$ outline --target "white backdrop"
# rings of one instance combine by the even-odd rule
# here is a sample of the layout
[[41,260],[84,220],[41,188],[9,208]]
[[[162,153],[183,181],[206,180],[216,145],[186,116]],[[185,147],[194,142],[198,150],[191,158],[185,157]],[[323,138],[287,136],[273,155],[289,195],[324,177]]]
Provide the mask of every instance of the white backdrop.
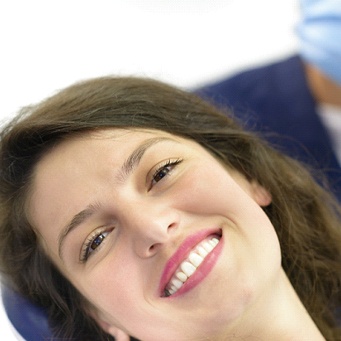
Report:
[[[288,55],[296,50],[297,44],[294,28],[299,13],[297,0],[110,0],[13,0],[0,2],[0,119],[5,119],[11,116],[21,107],[41,100],[55,91],[81,79],[109,74],[122,75],[136,75],[154,77],[185,88],[191,88],[231,74],[245,68],[261,64]],[[17,340],[7,323],[6,318],[0,303],[0,339],[8,341]]]

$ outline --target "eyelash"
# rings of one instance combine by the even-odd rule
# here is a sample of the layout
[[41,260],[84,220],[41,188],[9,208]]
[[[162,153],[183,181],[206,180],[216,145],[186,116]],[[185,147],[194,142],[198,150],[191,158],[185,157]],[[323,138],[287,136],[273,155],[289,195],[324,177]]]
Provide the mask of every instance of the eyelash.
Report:
[[[153,174],[152,178],[151,185],[150,189],[157,183],[160,181],[171,172],[174,167],[182,162],[182,159],[173,159],[175,160],[170,159],[158,166],[158,167]],[[167,170],[167,173],[163,173],[163,172]],[[157,177],[160,177],[158,180]]]
[[[81,255],[80,259],[81,263],[85,263],[89,258],[92,254],[94,252],[99,248],[107,236],[113,229],[109,229],[111,230],[106,230],[93,234],[87,239],[82,248]],[[97,244],[95,248],[90,252],[90,249],[92,245],[100,236],[102,236],[100,242],[101,243],[95,243]]]
[[[84,244],[82,248],[80,260],[83,264],[87,261],[94,251],[95,251],[99,248],[107,236],[112,230],[105,230],[91,235]],[[150,189],[157,183],[169,174],[175,166],[181,163],[183,159],[177,159],[173,160],[169,159],[160,165],[158,167],[153,174],[152,179],[152,183]],[[90,252],[91,245],[93,245],[100,236],[102,238],[95,245],[97,246]],[[167,174],[163,172],[167,170]],[[156,178],[161,177],[158,179]]]

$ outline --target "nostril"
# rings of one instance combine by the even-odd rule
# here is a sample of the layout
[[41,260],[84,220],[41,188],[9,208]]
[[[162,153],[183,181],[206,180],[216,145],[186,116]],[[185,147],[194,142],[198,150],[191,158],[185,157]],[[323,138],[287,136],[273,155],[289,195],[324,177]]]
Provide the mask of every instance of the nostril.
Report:
[[149,249],[150,252],[156,251],[154,250],[156,249],[158,245],[161,245],[158,243],[151,245]]
[[173,223],[168,226],[168,230],[170,230],[176,228],[177,224],[175,223]]

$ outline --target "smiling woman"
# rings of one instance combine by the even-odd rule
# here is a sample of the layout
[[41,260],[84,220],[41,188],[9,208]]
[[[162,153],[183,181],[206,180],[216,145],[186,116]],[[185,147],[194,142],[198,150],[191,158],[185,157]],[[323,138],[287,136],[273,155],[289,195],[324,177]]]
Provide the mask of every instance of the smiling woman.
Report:
[[1,269],[12,287],[30,300],[46,308],[56,337],[68,337],[77,340],[128,340],[130,336],[143,341],[228,340],[258,339],[263,340],[339,340],[341,336],[336,314],[340,306],[341,260],[340,210],[332,197],[318,185],[301,165],[277,152],[252,133],[243,130],[227,113],[223,114],[196,96],[156,81],[144,79],[106,77],[75,84],[36,106],[28,107],[2,131],[0,156],[1,220],[0,258]]

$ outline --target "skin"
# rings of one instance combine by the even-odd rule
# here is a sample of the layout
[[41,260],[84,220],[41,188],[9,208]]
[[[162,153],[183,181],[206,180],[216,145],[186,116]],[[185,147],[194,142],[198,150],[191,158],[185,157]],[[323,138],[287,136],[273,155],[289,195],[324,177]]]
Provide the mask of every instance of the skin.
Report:
[[317,68],[311,64],[307,63],[305,65],[305,70],[307,77],[308,84],[317,102],[332,105],[337,107],[341,107],[341,85],[337,83],[328,77],[322,72]]
[[[29,218],[40,236],[40,241],[51,259],[92,305],[90,313],[104,329],[121,341],[128,340],[128,334],[145,341],[176,340],[300,340],[304,337],[310,340],[324,340],[301,304],[281,267],[280,245],[273,227],[261,207],[271,204],[271,195],[256,182],[247,180],[237,172],[228,169],[197,143],[159,131],[139,131],[107,130],[61,142],[37,164],[28,208]],[[186,238],[206,229],[221,229],[222,250],[210,272],[192,289],[178,296],[161,297],[159,289],[160,279],[166,263]],[[60,258],[58,247],[58,241],[63,230],[76,214],[91,205],[94,211],[65,237]],[[147,148],[138,164],[126,174],[122,173],[122,166],[137,147],[154,138],[162,139]],[[106,238],[85,262],[79,261],[87,239],[103,231]],[[163,166],[163,177],[152,178],[159,166]],[[177,165],[165,167],[166,161],[178,161]]]

